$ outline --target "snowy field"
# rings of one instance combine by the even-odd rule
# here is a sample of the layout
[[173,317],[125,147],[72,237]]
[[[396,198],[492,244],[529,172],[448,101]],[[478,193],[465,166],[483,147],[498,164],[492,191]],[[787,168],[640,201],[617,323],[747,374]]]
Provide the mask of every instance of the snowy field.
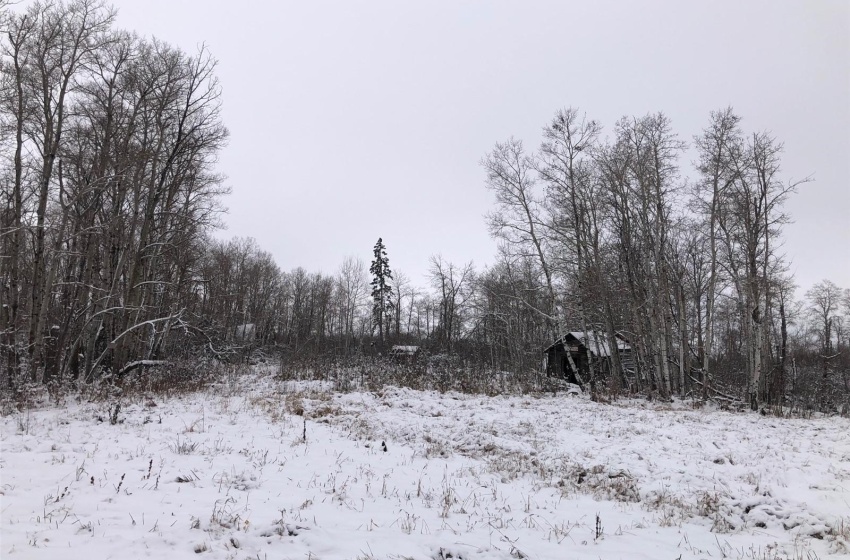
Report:
[[850,421],[841,418],[787,419],[692,408],[689,402],[666,405],[636,401],[597,405],[584,397],[485,397],[388,388],[380,392],[333,394],[317,384],[282,383],[264,375],[232,379],[203,393],[169,399],[147,397],[123,401],[115,419],[108,403],[69,403],[61,408],[46,407],[3,417],[0,468],[0,557],[9,559],[136,558],[287,559],[603,559],[779,559],[850,558]]

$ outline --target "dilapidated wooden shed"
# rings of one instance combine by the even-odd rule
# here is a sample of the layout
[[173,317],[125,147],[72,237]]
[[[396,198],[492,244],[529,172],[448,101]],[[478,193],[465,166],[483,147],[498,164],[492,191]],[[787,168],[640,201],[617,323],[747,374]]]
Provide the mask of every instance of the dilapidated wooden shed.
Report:
[[396,361],[404,363],[410,363],[416,361],[420,355],[420,346],[404,345],[394,345],[389,352],[389,357]]
[[[546,373],[551,376],[561,377],[572,383],[582,384],[587,380],[591,362],[598,372],[607,373],[611,371],[611,350],[606,333],[597,331],[583,332],[565,332],[565,334],[544,350],[544,362]],[[631,345],[623,335],[618,332],[615,336],[618,355],[625,371],[629,371],[633,362]],[[569,364],[569,357],[571,357],[578,371],[578,376]]]

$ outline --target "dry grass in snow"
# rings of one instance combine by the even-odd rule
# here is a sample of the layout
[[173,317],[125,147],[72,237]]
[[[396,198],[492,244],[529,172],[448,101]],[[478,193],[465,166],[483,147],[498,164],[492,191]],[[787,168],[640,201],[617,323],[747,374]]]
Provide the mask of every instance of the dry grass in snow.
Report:
[[685,403],[662,405],[632,401],[611,405],[595,404],[582,397],[485,397],[388,388],[378,393],[331,394],[318,384],[282,382],[264,376],[244,378],[181,398],[124,400],[116,416],[114,405],[84,403],[24,412],[2,418],[2,455],[0,461],[0,554],[4,558],[66,558],[399,559],[572,558],[583,559],[805,559],[850,557],[850,421],[839,418],[800,420],[692,409]]

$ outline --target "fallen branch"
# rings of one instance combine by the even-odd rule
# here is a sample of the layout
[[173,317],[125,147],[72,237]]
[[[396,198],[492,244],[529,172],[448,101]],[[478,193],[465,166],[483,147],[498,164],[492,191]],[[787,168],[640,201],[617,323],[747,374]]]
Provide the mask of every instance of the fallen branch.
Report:
[[181,318],[178,318],[177,322],[171,329],[182,329],[185,331],[191,331],[204,337],[207,342],[207,346],[215,359],[222,363],[229,363],[229,356],[236,354],[237,351],[242,349],[244,347],[230,347],[224,350],[216,350],[213,344],[212,338],[203,330],[185,321]]
[[183,311],[183,310],[175,314],[155,319],[152,319],[138,323],[128,328],[113,339],[107,346],[92,365],[88,372],[88,376],[91,376],[106,356],[109,351],[113,350],[118,341],[131,332],[143,326],[151,326],[164,321],[169,321],[178,318],[182,315]]
[[621,471],[617,472],[611,472],[607,475],[609,479],[620,478],[622,478],[620,477],[632,479],[634,477],[628,473],[624,471]]
[[[709,398],[718,398],[732,402],[744,402],[740,399],[741,398],[726,394],[711,386],[708,386],[709,390],[715,393],[714,397]],[[700,386],[704,386],[703,382],[699,381],[689,374],[688,376],[692,382]]]
[[164,365],[168,365],[170,362],[163,360],[138,360],[128,364],[118,372],[119,376],[123,375],[131,371],[140,367],[155,367]]

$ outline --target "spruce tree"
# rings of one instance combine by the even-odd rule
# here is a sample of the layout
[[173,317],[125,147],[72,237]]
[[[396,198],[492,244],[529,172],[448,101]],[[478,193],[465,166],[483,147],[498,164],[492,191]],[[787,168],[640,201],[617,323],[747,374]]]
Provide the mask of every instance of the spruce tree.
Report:
[[389,282],[393,279],[385,247],[380,237],[372,250],[374,258],[370,267],[370,273],[374,276],[371,282],[373,303],[373,316],[379,331],[380,343],[384,343],[385,330],[384,326],[386,317],[391,315],[393,308],[392,296],[393,289]]

